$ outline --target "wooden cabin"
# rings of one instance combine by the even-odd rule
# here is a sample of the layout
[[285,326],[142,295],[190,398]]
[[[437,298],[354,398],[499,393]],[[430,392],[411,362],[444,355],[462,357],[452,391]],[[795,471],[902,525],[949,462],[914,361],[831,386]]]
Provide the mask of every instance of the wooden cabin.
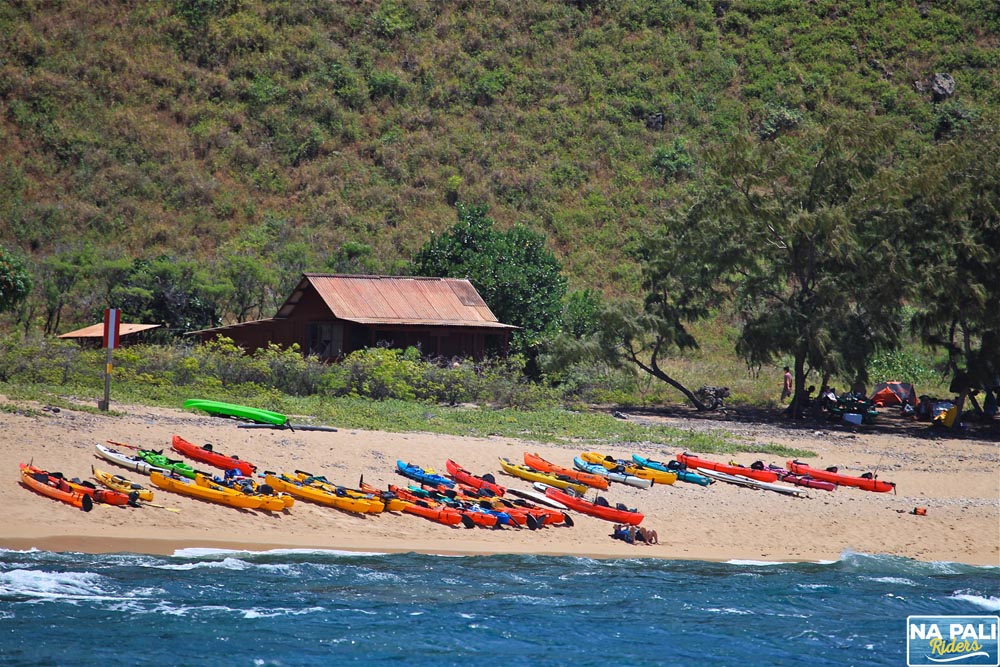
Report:
[[381,345],[393,348],[418,347],[424,356],[452,357],[482,359],[487,355],[507,353],[510,333],[518,327],[500,323],[468,280],[449,278],[403,277],[306,273],[273,318],[195,331],[187,333],[204,341],[220,336],[228,337],[249,352],[265,347],[271,342],[286,348],[297,342],[304,353],[325,360],[336,360],[356,350]]

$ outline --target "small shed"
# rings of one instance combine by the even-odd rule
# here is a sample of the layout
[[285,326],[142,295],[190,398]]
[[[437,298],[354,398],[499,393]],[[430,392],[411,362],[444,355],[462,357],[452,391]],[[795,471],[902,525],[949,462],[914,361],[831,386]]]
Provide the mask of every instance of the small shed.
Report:
[[464,279],[306,273],[273,318],[195,331],[187,333],[204,341],[224,335],[248,351],[264,348],[271,342],[285,348],[297,343],[303,352],[327,360],[335,360],[356,350],[379,345],[395,348],[418,347],[425,356],[456,357],[481,359],[489,353],[506,353],[510,334],[517,326],[500,323],[470,282]]
[[[103,322],[58,335],[59,339],[73,339],[88,347],[99,347],[103,344],[104,326]],[[122,345],[126,345],[144,342],[145,337],[141,334],[161,327],[161,324],[149,324],[127,323],[122,322],[120,326],[120,341]]]

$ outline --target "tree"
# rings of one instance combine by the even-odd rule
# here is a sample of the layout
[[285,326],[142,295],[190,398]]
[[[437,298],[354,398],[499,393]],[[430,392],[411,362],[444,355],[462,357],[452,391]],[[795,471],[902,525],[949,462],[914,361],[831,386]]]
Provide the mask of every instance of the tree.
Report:
[[912,324],[925,343],[947,349],[949,369],[955,378],[953,385],[961,403],[970,390],[994,387],[1000,372],[1000,172],[1000,133],[997,129],[997,118],[985,121],[938,146],[923,160],[908,189],[911,194],[906,206],[913,216],[905,237],[912,253],[910,260],[914,290],[913,304],[916,312]]
[[32,286],[31,276],[23,256],[0,245],[0,313],[11,311],[15,310],[30,294]]
[[567,280],[561,274],[561,264],[545,246],[544,237],[520,225],[505,232],[495,230],[484,206],[469,206],[457,204],[458,223],[447,232],[430,240],[418,251],[411,264],[412,274],[423,276],[468,278],[500,321],[521,327],[522,331],[515,334],[515,343],[524,352],[545,333],[558,325]]
[[[646,248],[645,266],[647,294],[643,317],[633,320],[640,328],[623,327],[622,341],[631,334],[633,344],[622,347],[639,367],[679,389],[698,407],[702,407],[692,393],[660,370],[656,359],[668,349],[696,346],[684,324],[705,315],[724,299],[732,299],[744,322],[736,349],[753,367],[772,362],[784,354],[794,359],[795,381],[792,409],[797,416],[807,374],[816,370],[824,376],[847,372],[863,378],[867,360],[877,349],[895,346],[901,327],[897,313],[904,295],[895,241],[900,217],[892,168],[893,129],[877,119],[866,117],[832,121],[829,125],[761,140],[744,133],[710,150],[699,197]],[[646,339],[644,349],[634,343]]]
[[215,326],[221,323],[219,301],[227,286],[211,282],[198,262],[164,256],[152,260],[136,259],[122,280],[112,288],[108,303],[115,304],[131,317],[147,322],[162,323],[180,332]]

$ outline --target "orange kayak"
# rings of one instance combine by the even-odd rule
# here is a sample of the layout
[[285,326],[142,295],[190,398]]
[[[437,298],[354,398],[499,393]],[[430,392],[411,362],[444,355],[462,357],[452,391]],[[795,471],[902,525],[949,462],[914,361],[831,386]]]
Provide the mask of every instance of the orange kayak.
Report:
[[744,476],[762,482],[775,482],[779,479],[777,473],[771,470],[759,470],[749,467],[722,463],[700,458],[687,453],[683,453],[676,456],[676,460],[690,468],[709,470]]
[[44,471],[29,465],[24,467],[32,474],[37,473],[44,473],[54,480],[61,480],[60,486],[72,492],[78,493],[89,496],[93,502],[117,506],[134,505],[138,499],[138,493],[126,494],[118,491],[98,488],[90,482],[83,482],[77,479],[66,480],[61,473],[53,473]]
[[542,472],[569,477],[589,486],[597,489],[606,490],[609,488],[609,481],[607,477],[571,468],[563,467],[548,461],[536,454],[530,454],[526,451],[523,456],[525,464],[529,467]]
[[91,496],[74,491],[61,477],[50,476],[48,472],[24,464],[20,464],[21,481],[24,486],[41,494],[81,509],[87,513],[93,509],[93,500]]
[[225,470],[238,469],[242,475],[250,477],[256,470],[256,466],[235,456],[227,455],[214,451],[211,444],[198,446],[175,434],[172,439],[172,449],[194,460],[205,463]]

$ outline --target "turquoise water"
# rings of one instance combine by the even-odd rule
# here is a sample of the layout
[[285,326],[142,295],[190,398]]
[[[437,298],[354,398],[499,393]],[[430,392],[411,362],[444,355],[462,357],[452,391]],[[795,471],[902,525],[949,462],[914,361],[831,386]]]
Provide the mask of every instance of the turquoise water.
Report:
[[923,563],[895,557],[847,554],[834,563],[781,563],[618,560],[521,556],[445,557],[413,554],[387,555],[313,551],[239,552],[184,550],[168,557],[127,554],[103,555],[0,550],[0,663],[6,666],[169,665],[283,667],[345,664],[594,666],[639,665],[710,665],[748,667],[758,665],[905,665],[905,624],[907,615],[994,614],[1000,610],[1000,570],[947,563]]

